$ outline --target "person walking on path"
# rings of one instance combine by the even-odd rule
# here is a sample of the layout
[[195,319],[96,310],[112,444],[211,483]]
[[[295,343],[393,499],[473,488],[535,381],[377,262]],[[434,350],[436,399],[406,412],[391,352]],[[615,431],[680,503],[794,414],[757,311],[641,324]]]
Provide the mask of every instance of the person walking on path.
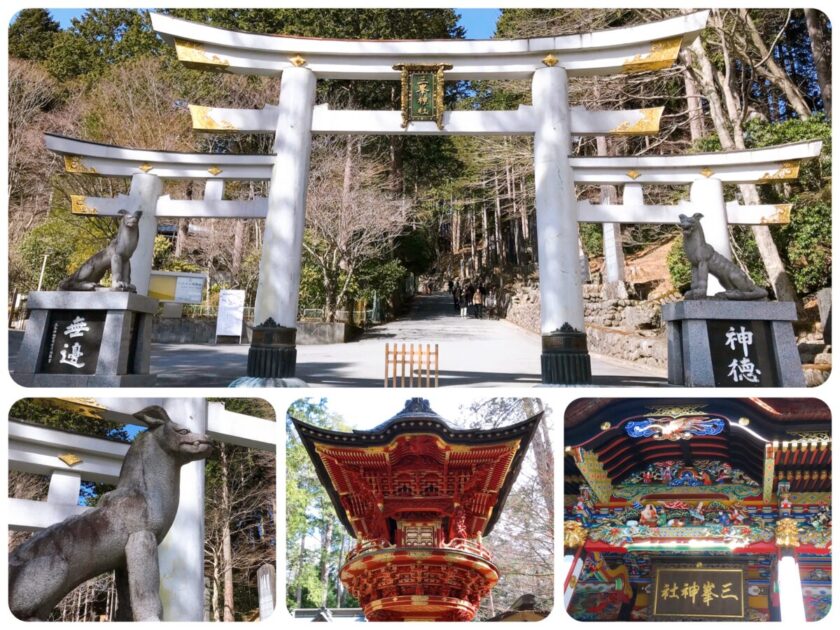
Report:
[[459,311],[460,307],[461,292],[461,288],[458,282],[456,281],[453,286],[451,291],[453,299],[454,308],[456,312]]
[[459,296],[460,316],[465,319],[468,316],[469,300],[467,297],[467,290],[460,292]]
[[476,290],[473,295],[473,298],[472,302],[474,311],[474,315],[476,319],[482,319],[483,302],[483,298],[482,294],[480,290]]

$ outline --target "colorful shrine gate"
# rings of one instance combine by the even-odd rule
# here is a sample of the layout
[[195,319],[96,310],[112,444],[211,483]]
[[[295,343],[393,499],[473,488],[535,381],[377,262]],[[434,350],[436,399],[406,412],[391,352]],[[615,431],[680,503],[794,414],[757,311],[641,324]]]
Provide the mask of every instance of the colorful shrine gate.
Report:
[[829,409],[817,400],[752,399],[723,401],[682,401],[668,406],[653,401],[578,401],[569,408],[566,419],[565,504],[564,545],[566,549],[565,601],[569,615],[578,620],[779,620],[792,622],[822,619],[830,606],[831,570],[831,445]]
[[518,424],[486,430],[454,430],[429,407],[429,402],[415,397],[407,402],[404,410],[371,431],[336,432],[292,420],[344,527],[358,541],[340,570],[340,580],[359,602],[368,621],[468,621],[474,619],[481,601],[499,580],[499,573],[481,539],[490,534],[501,513],[508,494],[516,478],[532,436],[542,417],[542,412]]

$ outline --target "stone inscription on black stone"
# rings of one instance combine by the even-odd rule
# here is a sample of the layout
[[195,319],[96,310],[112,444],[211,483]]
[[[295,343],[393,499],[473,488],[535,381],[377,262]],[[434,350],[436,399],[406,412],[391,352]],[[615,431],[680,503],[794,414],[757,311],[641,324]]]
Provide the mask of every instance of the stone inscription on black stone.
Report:
[[48,337],[40,372],[55,374],[95,374],[103,334],[106,311],[87,311],[57,310],[51,312]]
[[656,568],[653,601],[653,618],[661,620],[682,618],[686,619],[691,618],[706,620],[715,619],[743,619],[745,614],[744,574],[742,568],[709,568]]
[[715,383],[716,387],[756,387],[779,386],[779,381],[775,364],[775,354],[770,322],[743,320],[708,320],[707,326]]

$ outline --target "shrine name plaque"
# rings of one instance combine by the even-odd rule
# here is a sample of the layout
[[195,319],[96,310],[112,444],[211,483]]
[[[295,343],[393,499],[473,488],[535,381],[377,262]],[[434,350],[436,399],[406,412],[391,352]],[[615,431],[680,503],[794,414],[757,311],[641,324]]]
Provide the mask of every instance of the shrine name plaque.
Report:
[[707,324],[715,386],[720,387],[759,387],[776,386],[778,382],[774,352],[774,344],[770,322],[742,320],[733,321],[725,320],[709,320]]
[[655,590],[653,596],[653,618],[661,620],[678,618],[717,619],[745,619],[745,601],[744,572],[743,568],[657,567],[655,571]]
[[103,335],[106,311],[56,310],[50,313],[48,334],[41,372],[52,374],[95,374]]

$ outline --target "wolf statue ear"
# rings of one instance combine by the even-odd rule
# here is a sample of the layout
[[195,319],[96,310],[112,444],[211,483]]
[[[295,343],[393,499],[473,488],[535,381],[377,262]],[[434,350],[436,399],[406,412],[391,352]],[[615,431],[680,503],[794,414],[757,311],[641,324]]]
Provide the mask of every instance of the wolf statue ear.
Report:
[[686,222],[684,221],[688,218],[687,215],[683,214],[679,214],[680,223],[681,222]]
[[134,417],[143,422],[151,428],[156,428],[172,421],[165,409],[157,405],[153,405],[145,408],[133,414]]
[[134,217],[138,219],[142,217],[143,213],[143,211],[139,210],[134,212]]
[[118,215],[123,216],[127,215],[130,213],[125,209],[119,209],[117,213]]
[[704,216],[703,214],[698,212],[699,213],[694,213],[693,218],[697,220],[699,220],[703,218]]

